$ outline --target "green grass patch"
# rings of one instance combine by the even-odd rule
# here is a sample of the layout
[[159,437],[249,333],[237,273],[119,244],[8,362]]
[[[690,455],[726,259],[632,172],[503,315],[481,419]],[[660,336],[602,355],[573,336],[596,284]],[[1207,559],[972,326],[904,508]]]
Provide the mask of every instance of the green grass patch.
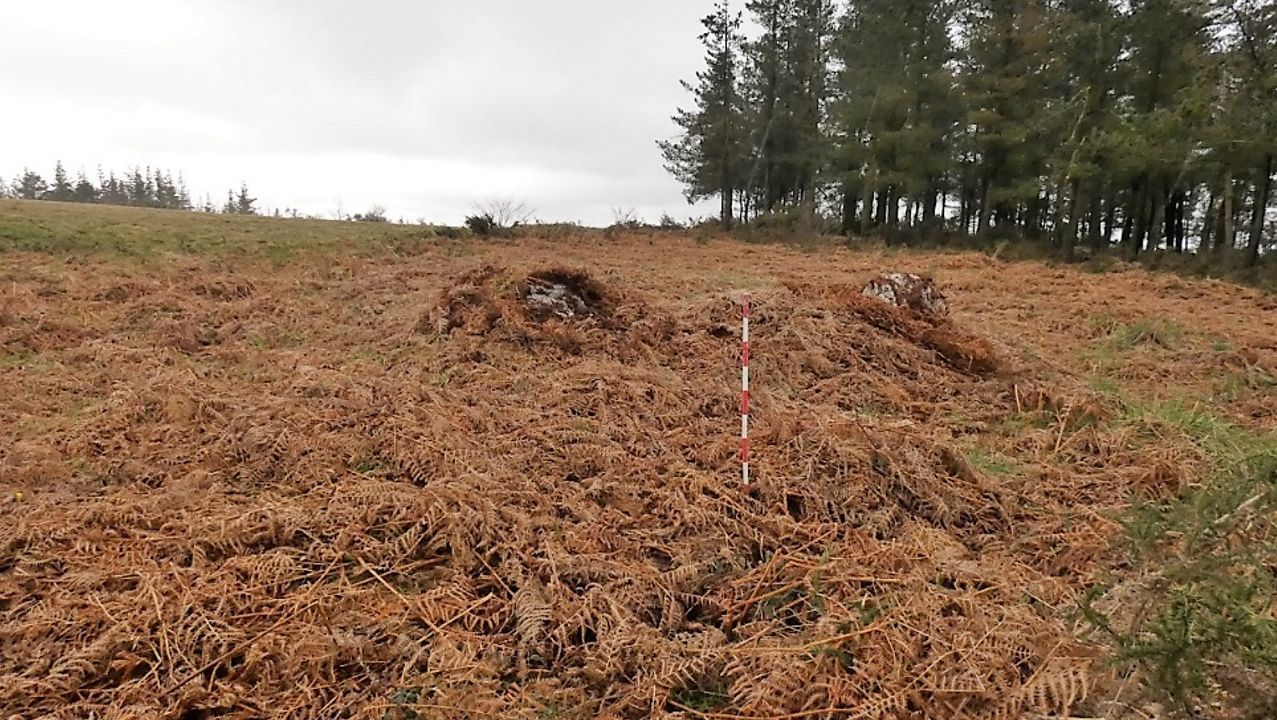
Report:
[[1217,415],[1200,402],[1185,398],[1177,398],[1165,401],[1146,401],[1119,399],[1122,410],[1119,422],[1134,426],[1140,437],[1151,440],[1162,440],[1169,432],[1186,438],[1213,458],[1217,464],[1244,457],[1257,446],[1258,440],[1253,432],[1235,425],[1232,421]]
[[1119,351],[1128,351],[1142,345],[1155,345],[1170,349],[1177,347],[1186,334],[1184,326],[1177,321],[1165,318],[1150,317],[1127,322],[1122,321],[1110,313],[1099,313],[1088,318],[1092,335],[1101,338],[1109,348]]
[[147,261],[168,254],[227,256],[250,255],[281,264],[305,252],[339,252],[351,255],[378,252],[418,253],[435,249],[441,238],[434,228],[422,226],[227,215],[116,206],[70,204],[42,201],[0,200],[0,251],[22,251],[61,255],[107,254]]
[[1227,338],[1222,336],[1214,335],[1211,340],[1211,347],[1212,351],[1220,353],[1227,353],[1234,352],[1238,349],[1233,342]]
[[1115,380],[1109,377],[1099,375],[1087,377],[1087,385],[1090,389],[1111,401],[1121,401],[1123,394],[1122,386]]
[[968,462],[974,467],[988,475],[1004,477],[1018,475],[1020,471],[1020,466],[1015,460],[1000,454],[987,451],[977,447],[968,447],[963,452]]

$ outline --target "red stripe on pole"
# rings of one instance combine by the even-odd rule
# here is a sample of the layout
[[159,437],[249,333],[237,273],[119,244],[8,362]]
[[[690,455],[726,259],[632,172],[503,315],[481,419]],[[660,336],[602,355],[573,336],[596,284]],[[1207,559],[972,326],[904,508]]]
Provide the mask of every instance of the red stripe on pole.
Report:
[[742,462],[748,462],[749,457],[749,453],[750,443],[748,438],[742,438],[741,444]]
[[749,395],[749,391],[743,391],[741,401],[741,413],[744,417],[749,415],[749,403],[750,399]]
[[750,359],[750,345],[748,341],[742,343],[742,362],[743,366],[748,367]]

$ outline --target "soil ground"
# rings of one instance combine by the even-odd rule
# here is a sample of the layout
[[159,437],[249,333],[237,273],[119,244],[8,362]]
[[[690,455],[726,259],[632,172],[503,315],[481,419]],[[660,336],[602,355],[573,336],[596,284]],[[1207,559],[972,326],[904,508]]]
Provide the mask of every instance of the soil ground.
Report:
[[[1106,647],[1077,616],[1079,597],[1123,570],[1111,564],[1120,514],[1134,501],[1169,497],[1209,477],[1212,457],[1158,411],[1184,407],[1258,433],[1277,432],[1277,299],[1246,287],[1127,270],[1100,275],[979,255],[832,246],[806,250],[658,233],[556,234],[505,241],[444,238],[422,228],[213,216],[0,201],[0,713],[3,717],[469,717],[945,718],[1109,714],[1127,687],[1104,662]],[[753,452],[758,483],[748,494],[738,483],[739,292],[753,293]],[[859,296],[866,279],[893,270],[931,276],[948,300],[948,319],[925,319]],[[562,299],[543,279],[571,276],[590,286],[571,312],[529,307],[527,297]]]

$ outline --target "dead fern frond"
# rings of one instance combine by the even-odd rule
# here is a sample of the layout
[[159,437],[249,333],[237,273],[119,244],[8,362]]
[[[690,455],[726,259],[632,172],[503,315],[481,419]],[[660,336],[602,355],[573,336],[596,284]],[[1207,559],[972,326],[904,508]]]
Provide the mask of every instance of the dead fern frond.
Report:
[[534,579],[525,583],[515,594],[513,600],[513,611],[516,622],[516,632],[523,648],[535,648],[540,642],[552,618],[551,608],[546,599],[544,589],[539,580]]

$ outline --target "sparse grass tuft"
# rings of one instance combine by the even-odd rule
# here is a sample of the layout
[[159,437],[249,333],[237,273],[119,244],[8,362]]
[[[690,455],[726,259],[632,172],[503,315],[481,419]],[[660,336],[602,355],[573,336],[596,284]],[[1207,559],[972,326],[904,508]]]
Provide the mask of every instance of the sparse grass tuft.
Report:
[[696,687],[692,688],[682,688],[673,692],[670,698],[676,709],[687,708],[697,712],[706,713],[725,707],[729,698],[719,690]]
[[1261,370],[1252,368],[1244,371],[1235,371],[1227,373],[1220,381],[1216,396],[1221,400],[1228,402],[1236,400],[1252,392],[1269,392],[1277,390],[1277,377]]
[[1212,351],[1222,353],[1235,352],[1237,349],[1235,344],[1230,340],[1228,338],[1216,336],[1212,341],[1211,347]]
[[1178,345],[1184,334],[1184,329],[1182,325],[1172,320],[1156,318],[1149,318],[1140,320],[1121,326],[1113,335],[1113,341],[1118,348],[1129,350],[1139,345],[1148,344],[1156,345],[1166,348],[1173,348]]
[[1019,465],[1012,459],[999,454],[989,452],[979,448],[971,447],[964,451],[965,456],[970,464],[986,474],[997,476],[1012,476],[1018,474],[1020,470]]
[[1111,400],[1121,401],[1122,389],[1120,384],[1115,380],[1109,377],[1096,375],[1088,377],[1087,382],[1089,388]]
[[1153,317],[1124,322],[1109,312],[1095,314],[1088,319],[1092,332],[1092,336],[1104,339],[1106,344],[1113,350],[1126,351],[1141,345],[1155,345],[1170,349],[1178,346],[1185,334],[1185,328],[1178,322],[1170,319]]
[[1223,462],[1243,456],[1257,444],[1253,433],[1206,409],[1201,403],[1182,398],[1161,402],[1145,402],[1130,400],[1122,400],[1122,421],[1135,427],[1139,436],[1155,439],[1161,438],[1169,431],[1184,436],[1218,462]]

